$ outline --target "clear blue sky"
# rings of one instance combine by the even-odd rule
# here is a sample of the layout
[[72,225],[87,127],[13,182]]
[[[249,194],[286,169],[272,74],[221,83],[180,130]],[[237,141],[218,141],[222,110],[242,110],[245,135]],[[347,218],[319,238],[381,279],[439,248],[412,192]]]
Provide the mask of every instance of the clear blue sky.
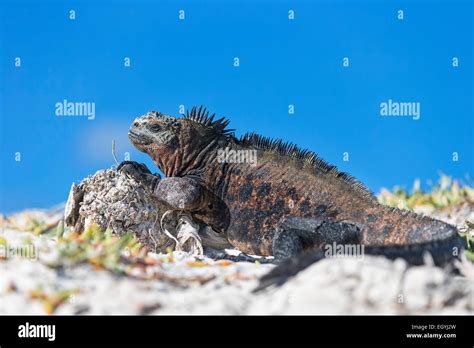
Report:
[[[216,113],[229,117],[238,135],[250,131],[295,142],[316,152],[328,161],[351,173],[377,193],[381,187],[410,186],[414,179],[435,180],[440,171],[461,179],[473,174],[473,7],[470,1],[199,1],[177,2],[125,1],[3,1],[0,5],[0,101],[1,131],[0,212],[9,212],[32,207],[48,207],[66,200],[71,183],[113,164],[111,141],[116,138],[118,158],[128,151],[132,159],[147,163],[152,170],[157,169],[144,155],[133,149],[127,138],[128,127],[135,117],[152,109],[177,115],[179,105],[203,104]],[[407,117],[381,117],[380,103],[388,100],[421,103],[421,117],[417,121]],[[84,117],[59,117],[55,115],[55,104],[64,100],[75,102],[95,102],[95,120]],[[131,57],[131,68],[124,67],[124,57]],[[240,57],[240,68],[233,67],[233,57]],[[288,104],[295,104],[295,114],[288,115]],[[185,21],[178,20],[178,11],[185,10]],[[452,67],[452,57],[459,57],[459,67]],[[76,10],[76,20],[69,20],[70,9]],[[295,20],[288,20],[289,9],[295,10]],[[397,19],[399,9],[404,10],[404,20]],[[343,57],[349,57],[349,67],[343,67]],[[460,154],[457,163],[452,160],[452,152]],[[21,58],[21,67],[15,67],[15,57]],[[15,152],[21,152],[21,161],[15,161]],[[349,152],[349,161],[343,161],[343,152]]]

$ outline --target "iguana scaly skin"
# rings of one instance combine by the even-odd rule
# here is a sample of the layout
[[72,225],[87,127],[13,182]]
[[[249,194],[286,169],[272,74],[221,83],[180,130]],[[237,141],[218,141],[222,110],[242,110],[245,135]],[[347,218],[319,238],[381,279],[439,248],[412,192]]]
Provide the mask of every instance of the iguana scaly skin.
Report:
[[[365,253],[384,255],[391,258],[402,257],[413,263],[423,263],[423,252],[430,251],[436,264],[442,264],[454,257],[463,245],[455,227],[434,219],[380,205],[374,196],[364,186],[349,175],[341,172],[321,159],[313,152],[300,149],[293,144],[267,138],[251,133],[238,139],[227,129],[228,121],[223,118],[216,120],[203,109],[194,109],[184,117],[176,118],[156,112],[150,112],[136,119],[130,127],[129,137],[136,148],[150,155],[158,167],[167,177],[152,189],[161,197],[166,196],[166,191],[179,189],[194,193],[188,194],[179,202],[166,202],[177,208],[193,211],[195,217],[226,236],[231,244],[246,253],[275,256],[277,260],[284,260],[308,250],[316,251],[287,264],[288,272],[293,273],[322,257],[321,252],[325,246],[336,244],[361,244],[366,246]],[[223,161],[219,155],[227,149],[228,153],[243,153],[255,150],[256,163],[235,163],[231,158]]]

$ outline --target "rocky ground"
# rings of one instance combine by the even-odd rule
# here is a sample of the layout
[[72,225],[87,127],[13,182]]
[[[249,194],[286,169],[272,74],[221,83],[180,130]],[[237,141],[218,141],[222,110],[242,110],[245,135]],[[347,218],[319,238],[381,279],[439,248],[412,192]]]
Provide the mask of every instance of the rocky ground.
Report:
[[[0,314],[257,314],[472,314],[474,310],[474,267],[470,261],[464,260],[458,264],[463,274],[456,276],[429,264],[418,267],[408,267],[403,260],[390,261],[382,257],[365,257],[361,259],[327,259],[313,265],[279,288],[273,288],[257,294],[252,293],[259,277],[271,269],[272,265],[246,262],[214,261],[204,256],[197,257],[185,252],[173,252],[161,254],[137,252],[116,244],[117,240],[97,241],[92,237],[85,241],[77,236],[59,237],[53,232],[44,233],[31,225],[31,216],[53,226],[61,211],[55,210],[49,212],[33,211],[18,214],[2,222],[0,241],[2,245],[17,251],[17,255],[4,255],[0,262]],[[443,210],[437,215],[451,222],[462,223],[462,219],[473,215],[472,205],[463,205],[453,210]],[[83,245],[97,245],[97,249],[76,249]],[[85,257],[77,250],[88,250]],[[106,262],[94,257],[100,255]]]

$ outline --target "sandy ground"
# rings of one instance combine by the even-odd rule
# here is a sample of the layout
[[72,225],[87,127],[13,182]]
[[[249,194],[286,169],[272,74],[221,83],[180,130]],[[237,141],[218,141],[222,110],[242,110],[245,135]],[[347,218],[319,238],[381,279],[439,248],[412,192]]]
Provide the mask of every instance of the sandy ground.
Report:
[[[365,257],[361,259],[329,259],[318,262],[296,276],[281,287],[254,294],[252,290],[258,284],[258,278],[270,270],[274,265],[240,262],[214,261],[206,257],[197,258],[185,252],[175,252],[171,255],[149,253],[147,270],[127,275],[120,275],[86,264],[56,267],[48,266],[58,257],[54,237],[36,236],[29,232],[22,232],[3,227],[0,232],[0,236],[10,245],[21,245],[27,238],[34,245],[36,252],[35,258],[11,257],[0,259],[0,314],[44,314],[53,312],[57,314],[474,314],[474,266],[465,259],[460,265],[463,275],[457,276],[429,264],[417,267],[408,267],[403,260],[390,261],[382,257]],[[463,207],[455,213],[442,211],[437,216],[455,224],[474,213],[471,208]]]

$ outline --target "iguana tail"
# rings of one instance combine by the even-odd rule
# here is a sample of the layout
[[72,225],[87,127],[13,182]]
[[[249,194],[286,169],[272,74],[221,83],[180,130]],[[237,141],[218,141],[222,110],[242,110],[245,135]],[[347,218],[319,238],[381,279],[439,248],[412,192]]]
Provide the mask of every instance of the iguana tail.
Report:
[[[445,239],[432,241],[421,244],[412,244],[401,246],[365,246],[363,250],[363,255],[377,255],[384,256],[391,259],[403,258],[409,265],[421,265],[425,263],[427,259],[427,255],[431,255],[435,265],[442,266],[449,264],[456,259],[462,254],[464,246],[464,239],[456,233]],[[321,260],[327,257],[327,253],[321,249],[316,251],[310,251],[284,261],[261,278],[258,287],[252,291],[257,292],[274,285],[279,286],[283,284],[289,279],[312,264]],[[341,256],[354,258],[354,255]]]

